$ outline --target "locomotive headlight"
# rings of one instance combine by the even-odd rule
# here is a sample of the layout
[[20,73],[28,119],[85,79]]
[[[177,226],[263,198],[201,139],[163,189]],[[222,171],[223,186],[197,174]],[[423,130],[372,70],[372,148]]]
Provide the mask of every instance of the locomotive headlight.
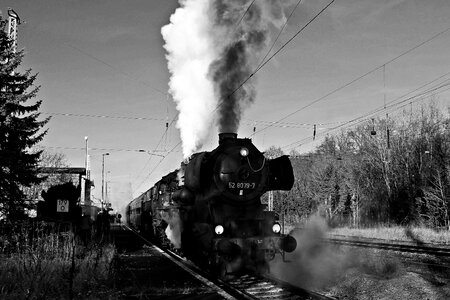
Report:
[[218,225],[216,226],[215,227],[215,232],[218,236],[219,235],[223,234],[224,230],[224,227],[222,225]]
[[240,155],[243,157],[247,157],[249,153],[249,150],[246,148],[241,148],[240,151]]
[[278,223],[274,223],[272,227],[272,231],[275,233],[280,233],[281,231],[281,225]]

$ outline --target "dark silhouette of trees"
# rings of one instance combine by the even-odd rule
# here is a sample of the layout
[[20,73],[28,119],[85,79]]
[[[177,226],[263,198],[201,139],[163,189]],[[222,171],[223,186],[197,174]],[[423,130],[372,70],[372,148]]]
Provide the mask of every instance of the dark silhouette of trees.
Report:
[[275,197],[275,209],[287,208],[290,220],[302,220],[314,213],[318,213],[327,218],[332,225],[365,226],[380,224],[418,225],[432,227],[450,227],[450,117],[432,103],[428,106],[424,106],[415,113],[406,111],[394,117],[380,118],[342,132],[336,135],[326,137],[323,142],[314,152],[303,155],[293,152],[290,158],[294,168],[295,180],[293,189],[282,197]]
[[41,152],[31,150],[45,135],[46,131],[41,132],[42,128],[49,120],[38,121],[39,114],[38,110],[42,101],[30,102],[36,95],[39,88],[33,85],[37,75],[28,70],[24,72],[18,70],[24,56],[23,50],[15,52],[12,46],[12,42],[8,37],[5,31],[6,22],[0,17],[0,215],[6,215],[10,220],[24,216],[24,210],[30,206],[23,189],[39,182],[36,170]]

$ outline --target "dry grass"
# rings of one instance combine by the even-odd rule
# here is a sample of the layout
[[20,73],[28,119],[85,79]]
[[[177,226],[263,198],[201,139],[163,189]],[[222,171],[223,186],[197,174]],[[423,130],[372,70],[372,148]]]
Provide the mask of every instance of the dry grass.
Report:
[[384,227],[360,229],[350,228],[344,227],[331,229],[328,234],[333,235],[340,235],[362,237],[376,239],[384,239],[398,241],[419,241],[425,243],[432,243],[450,245],[450,230],[434,230],[429,228],[409,227],[402,227],[398,226],[396,227]]
[[[334,235],[338,235],[376,239],[380,239],[396,241],[431,243],[446,245],[450,245],[450,230],[438,230],[429,228],[413,227],[389,226],[391,227],[361,228],[362,229],[346,227],[334,228],[329,228],[324,233],[331,236]],[[287,234],[296,228],[301,228],[308,227],[308,224],[304,225],[286,225],[284,229],[284,233]]]
[[49,233],[39,229],[31,234],[29,230],[23,229],[10,232],[9,234],[0,236],[0,299],[99,299],[108,298],[114,290],[114,280],[115,273],[114,262],[115,250],[112,245],[101,245],[93,243],[88,247],[81,246],[72,232],[57,232]]

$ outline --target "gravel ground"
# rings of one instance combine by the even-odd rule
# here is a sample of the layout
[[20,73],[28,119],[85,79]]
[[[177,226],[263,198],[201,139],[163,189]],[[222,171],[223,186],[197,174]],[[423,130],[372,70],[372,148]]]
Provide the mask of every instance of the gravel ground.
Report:
[[407,299],[411,300],[428,299],[450,299],[450,264],[448,259],[442,259],[420,255],[403,254],[394,251],[347,248],[339,251],[345,251],[352,254],[357,259],[354,265],[346,269],[335,283],[327,289],[330,295],[333,295],[340,299]]
[[116,279],[117,299],[156,299],[160,300],[167,299],[182,299],[197,300],[201,299],[214,300],[223,299],[218,293],[201,282],[153,249],[147,248],[142,250],[120,255],[117,262],[117,271],[118,275]]
[[272,265],[272,273],[282,279],[305,288],[315,290],[340,299],[406,299],[410,300],[433,299],[450,299],[450,258],[438,258],[425,255],[404,254],[392,251],[319,244],[302,245],[296,252],[285,257],[290,262],[284,263],[279,257]]

